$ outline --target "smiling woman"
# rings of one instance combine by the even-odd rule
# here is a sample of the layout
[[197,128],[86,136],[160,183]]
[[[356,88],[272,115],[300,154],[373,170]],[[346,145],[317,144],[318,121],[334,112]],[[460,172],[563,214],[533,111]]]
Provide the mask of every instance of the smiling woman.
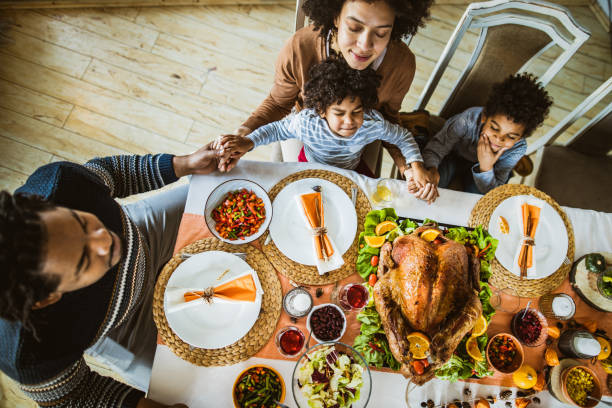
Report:
[[[352,69],[362,70],[369,67],[382,77],[378,91],[378,103],[375,108],[389,121],[398,123],[401,104],[411,85],[415,72],[415,56],[401,40],[414,34],[428,16],[432,0],[370,0],[305,0],[303,9],[313,24],[299,30],[286,42],[277,59],[274,84],[269,95],[235,133],[240,136],[245,136],[257,128],[285,117],[295,107],[298,111],[304,108],[303,96],[311,67],[330,57],[344,59]],[[235,166],[237,160],[231,159],[223,162],[221,168],[226,171]],[[398,149],[394,159],[402,171],[405,166],[401,161],[401,155]]]

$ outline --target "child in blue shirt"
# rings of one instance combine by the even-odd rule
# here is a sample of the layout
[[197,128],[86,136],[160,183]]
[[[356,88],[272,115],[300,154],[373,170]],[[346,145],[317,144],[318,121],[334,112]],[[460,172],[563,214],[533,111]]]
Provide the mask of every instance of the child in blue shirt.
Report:
[[[525,138],[531,135],[534,130],[543,123],[553,102],[534,75],[529,74],[516,74],[509,77],[502,82],[495,84],[484,107],[473,107],[448,119],[442,129],[428,142],[423,150],[425,164],[434,180],[434,186],[445,188],[449,185],[455,174],[463,172],[464,189],[469,192],[483,194],[498,186],[507,183],[512,170],[525,153],[527,145]],[[418,197],[430,201],[437,196],[436,188],[422,188],[409,181],[409,190]],[[410,180],[409,170],[406,176]]]
[[299,161],[311,161],[359,171],[367,175],[367,167],[361,161],[361,154],[366,145],[376,140],[381,140],[391,143],[399,148],[407,163],[411,164],[413,181],[420,186],[425,186],[429,181],[429,173],[425,170],[419,148],[412,135],[407,129],[387,121],[380,113],[373,109],[377,102],[377,88],[380,81],[378,75],[372,69],[352,70],[345,61],[340,59],[329,59],[314,66],[310,72],[310,79],[305,86],[304,99],[305,109],[299,112],[294,112],[282,120],[270,123],[257,129],[245,137],[230,135],[222,136],[217,145],[228,157],[239,158],[253,148],[273,142],[294,138],[301,140],[304,144],[303,150],[300,154]]

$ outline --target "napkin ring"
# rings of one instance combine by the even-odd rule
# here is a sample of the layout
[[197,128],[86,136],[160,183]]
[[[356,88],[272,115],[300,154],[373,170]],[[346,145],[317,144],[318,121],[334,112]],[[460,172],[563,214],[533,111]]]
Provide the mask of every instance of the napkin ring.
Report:
[[316,227],[311,230],[313,236],[322,236],[326,234],[327,232],[327,228],[325,227]]
[[535,240],[531,237],[527,235],[523,235],[522,237],[522,241],[523,245],[533,246],[537,245],[535,243]]

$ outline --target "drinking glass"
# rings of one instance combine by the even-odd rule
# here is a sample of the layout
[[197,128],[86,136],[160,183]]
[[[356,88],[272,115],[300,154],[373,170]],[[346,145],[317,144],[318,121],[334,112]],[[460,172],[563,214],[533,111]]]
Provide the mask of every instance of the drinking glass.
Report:
[[376,189],[370,198],[375,205],[386,205],[390,204],[393,200],[394,196],[392,186],[394,180],[388,179],[381,179],[377,182]]
[[301,330],[294,326],[286,326],[277,333],[275,341],[276,346],[281,355],[288,357],[294,357],[300,353],[304,346],[305,337]]
[[517,311],[519,307],[520,303],[520,297],[516,291],[516,290],[510,287],[504,288],[492,288],[492,295],[490,299],[491,304],[497,311],[501,311],[509,313],[513,313]]
[[350,283],[345,285],[341,288],[332,292],[332,297],[331,301],[339,306],[346,311],[359,311],[365,307],[369,300],[369,290],[362,284],[354,283]]
[[541,297],[538,302],[538,307],[545,317],[561,320],[569,320],[574,316],[575,310],[575,304],[572,298],[568,295],[564,293],[558,293],[556,294],[546,294]]

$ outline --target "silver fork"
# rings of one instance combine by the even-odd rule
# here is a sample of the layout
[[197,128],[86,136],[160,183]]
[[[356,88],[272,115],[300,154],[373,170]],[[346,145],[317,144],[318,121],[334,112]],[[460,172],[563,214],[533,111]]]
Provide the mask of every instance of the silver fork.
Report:
[[358,191],[358,187],[356,185],[352,185],[351,190],[351,200],[354,207],[356,204]]
[[[184,260],[187,259],[196,254],[184,252],[179,256]],[[232,253],[232,254],[237,256],[243,260],[247,261],[246,260],[247,254],[245,253]]]

